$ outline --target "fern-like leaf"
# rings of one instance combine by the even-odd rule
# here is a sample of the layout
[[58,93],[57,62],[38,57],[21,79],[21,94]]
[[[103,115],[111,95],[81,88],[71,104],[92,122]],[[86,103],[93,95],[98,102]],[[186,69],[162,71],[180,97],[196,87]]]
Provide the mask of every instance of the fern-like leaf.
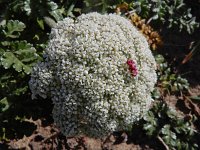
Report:
[[36,50],[33,46],[25,41],[14,41],[16,42],[11,42],[9,47],[11,48],[7,50],[6,50],[1,57],[1,62],[2,66],[6,69],[13,67],[17,72],[21,72],[23,71],[27,74],[29,74],[34,63],[38,60],[39,56],[37,55]]
[[17,20],[9,20],[6,25],[3,26],[4,29],[2,31],[6,37],[13,38],[18,38],[20,36],[20,32],[22,32],[26,26],[25,25],[25,24]]

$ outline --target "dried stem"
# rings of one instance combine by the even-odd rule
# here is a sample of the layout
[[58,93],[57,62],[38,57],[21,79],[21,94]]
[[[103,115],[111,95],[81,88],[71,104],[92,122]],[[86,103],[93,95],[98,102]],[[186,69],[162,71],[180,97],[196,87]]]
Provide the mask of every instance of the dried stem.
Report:
[[159,135],[157,137],[158,139],[162,144],[165,148],[165,150],[169,150],[169,147],[167,145]]

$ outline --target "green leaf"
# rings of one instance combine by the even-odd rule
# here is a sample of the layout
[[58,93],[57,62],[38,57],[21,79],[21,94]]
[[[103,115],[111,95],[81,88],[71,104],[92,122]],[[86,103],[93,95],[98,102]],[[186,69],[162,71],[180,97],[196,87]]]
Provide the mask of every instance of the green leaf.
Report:
[[44,21],[42,19],[38,19],[37,17],[37,22],[41,29],[44,30]]
[[61,13],[60,14],[60,10],[55,10],[48,13],[52,14],[50,15],[54,17],[56,21],[59,21],[63,19],[63,17]]
[[163,63],[165,60],[163,56],[161,55],[156,55],[155,58],[157,63]]
[[50,10],[56,10],[58,7],[58,5],[54,2],[51,1],[46,4],[49,6]]
[[27,84],[26,86],[19,88],[18,88],[15,90],[14,90],[12,94],[17,95],[15,96],[20,96],[20,95],[25,93],[28,89],[28,88]]
[[[13,60],[12,55],[13,57],[12,52],[9,57],[9,53],[4,52],[3,57],[1,57],[1,63],[4,67],[6,69],[10,68],[13,63]],[[6,59],[7,58],[9,59]]]
[[25,66],[24,64],[23,69],[26,74],[30,74],[31,70],[31,67],[30,67],[26,65]]
[[161,130],[161,132],[163,136],[162,137],[165,142],[170,145],[174,146],[177,144],[174,142],[176,139],[177,138],[175,133],[170,130],[170,125],[168,124],[164,126]]
[[6,37],[13,38],[18,38],[20,36],[20,32],[22,32],[26,26],[25,25],[25,24],[17,20],[9,20],[6,25],[4,30],[3,31]]
[[146,130],[146,134],[149,136],[152,136],[154,133],[156,129],[153,125],[149,124],[145,124],[143,127],[144,130]]
[[11,68],[12,65],[13,67],[16,71],[20,72],[24,71],[27,75],[28,74],[31,72],[31,67],[36,63],[39,58],[39,57],[36,52],[35,48],[30,44],[25,41],[14,41],[16,42],[11,42],[10,50],[6,50],[3,54],[1,58],[1,63],[5,69]]
[[6,97],[0,100],[0,113],[3,112],[4,112],[9,108],[9,104],[7,98]]
[[5,69],[7,69],[11,67],[12,64],[14,69],[15,68],[16,71],[21,72],[22,71],[22,67],[23,65],[15,56],[12,52],[5,52],[3,56],[1,62],[2,60],[2,65],[3,65]]
[[32,13],[31,12],[30,0],[25,0],[24,3],[24,10],[28,16]]
[[169,76],[169,80],[175,80],[176,79],[176,75],[175,74],[172,74]]
[[67,12],[67,16],[71,16],[72,14],[73,9],[74,11],[75,4],[73,2],[68,9]]
[[159,89],[155,88],[152,93],[152,97],[155,99],[159,99],[161,97],[161,93],[160,93]]
[[63,19],[62,12],[61,14],[62,10],[58,9],[58,5],[54,2],[48,2],[47,4],[50,9],[49,12],[51,15],[52,16],[54,17],[56,21],[62,20]]

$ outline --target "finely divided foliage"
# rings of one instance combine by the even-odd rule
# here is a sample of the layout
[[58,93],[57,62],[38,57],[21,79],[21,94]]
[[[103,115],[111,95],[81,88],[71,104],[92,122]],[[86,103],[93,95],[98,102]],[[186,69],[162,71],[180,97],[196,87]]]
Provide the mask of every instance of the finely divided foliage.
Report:
[[[141,118],[148,109],[152,101],[151,94],[157,79],[155,70],[156,66],[155,60],[143,35],[138,32],[129,21],[124,18],[114,14],[104,15],[96,13],[82,14],[75,20],[68,18],[58,22],[56,26],[52,29],[48,46],[45,52],[45,61],[40,63],[33,68],[31,79],[29,83],[33,98],[39,95],[45,98],[50,97],[54,103],[53,116],[55,122],[62,132],[66,135],[86,134],[92,136],[99,136],[115,130],[126,129],[135,121]],[[133,76],[130,70],[130,66],[126,62],[131,59],[134,63],[134,68],[137,68],[137,74]]]

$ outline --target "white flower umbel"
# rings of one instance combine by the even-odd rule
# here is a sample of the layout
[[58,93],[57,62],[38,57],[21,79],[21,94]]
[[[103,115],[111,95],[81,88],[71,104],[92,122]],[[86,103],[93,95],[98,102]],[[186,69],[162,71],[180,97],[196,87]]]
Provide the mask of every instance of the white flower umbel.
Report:
[[82,15],[75,20],[67,18],[57,23],[56,27],[52,29],[48,46],[45,52],[46,57],[44,62],[37,65],[33,70],[30,82],[30,87],[32,91],[32,97],[39,95],[43,97],[50,97],[54,103],[53,116],[55,123],[65,135],[70,136],[80,134],[86,134],[92,136],[97,136],[104,135],[109,132],[117,130],[126,129],[135,121],[141,118],[148,109],[152,101],[151,94],[157,79],[155,70],[156,64],[145,38],[128,20],[115,14],[103,15],[96,13],[91,13]]

